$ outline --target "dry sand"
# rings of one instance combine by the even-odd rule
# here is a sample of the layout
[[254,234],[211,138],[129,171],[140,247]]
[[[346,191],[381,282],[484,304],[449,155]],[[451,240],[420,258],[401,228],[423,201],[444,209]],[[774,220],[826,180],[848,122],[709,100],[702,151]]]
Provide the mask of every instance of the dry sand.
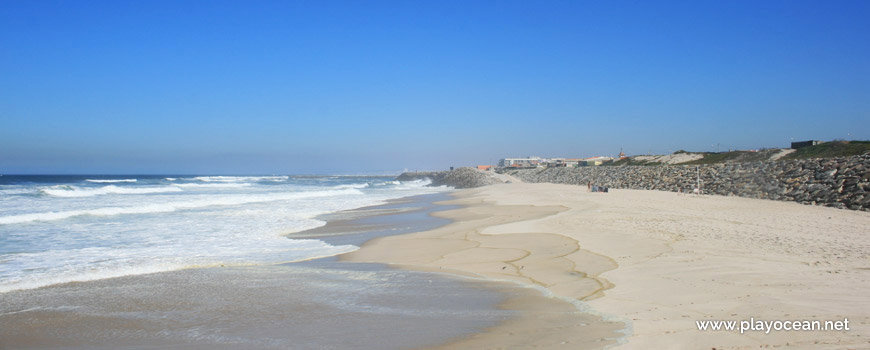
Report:
[[[583,186],[511,183],[455,192],[457,199],[449,202],[464,208],[435,213],[456,222],[431,231],[376,239],[365,244],[360,250],[343,256],[344,260],[382,262],[405,268],[448,272],[499,280],[509,280],[541,287],[564,300],[577,301],[595,318],[576,318],[569,303],[534,306],[535,299],[507,301],[503,308],[535,311],[474,336],[448,344],[444,348],[601,348],[612,344],[618,349],[755,349],[759,348],[864,349],[870,346],[870,213],[763,200],[714,196],[699,197],[659,191],[613,190],[608,193],[589,193]],[[695,320],[750,320],[849,320],[851,331],[786,331],[760,332],[698,331]],[[628,333],[621,344],[612,339],[619,328]]]

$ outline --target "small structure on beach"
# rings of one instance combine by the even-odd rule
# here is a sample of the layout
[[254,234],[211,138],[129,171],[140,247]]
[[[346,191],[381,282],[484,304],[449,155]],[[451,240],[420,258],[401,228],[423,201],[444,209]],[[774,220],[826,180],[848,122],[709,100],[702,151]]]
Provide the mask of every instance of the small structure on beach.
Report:
[[477,169],[483,171],[488,171],[492,170],[492,165],[477,165]]
[[584,159],[585,164],[581,164],[583,165],[588,166],[599,166],[603,164],[608,163],[613,161],[613,158],[601,156],[597,157],[592,157]]
[[546,167],[549,168],[562,167],[566,167],[567,165],[564,159],[555,159],[551,161],[546,163]]
[[791,149],[795,149],[812,146],[817,145],[823,143],[823,141],[815,140],[808,140],[810,141],[805,141],[791,142]]
[[564,160],[567,167],[570,167],[575,168],[581,166],[581,162],[583,162],[583,158],[567,158]]

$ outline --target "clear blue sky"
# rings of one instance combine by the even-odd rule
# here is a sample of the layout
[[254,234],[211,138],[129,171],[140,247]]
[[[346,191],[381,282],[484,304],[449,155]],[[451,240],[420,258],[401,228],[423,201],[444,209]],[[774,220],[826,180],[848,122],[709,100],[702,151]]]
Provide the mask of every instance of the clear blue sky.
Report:
[[870,1],[594,1],[132,1],[5,1],[0,2],[0,173],[367,173],[490,163],[506,155],[581,156],[654,153],[721,148],[787,147],[790,139],[870,139]]

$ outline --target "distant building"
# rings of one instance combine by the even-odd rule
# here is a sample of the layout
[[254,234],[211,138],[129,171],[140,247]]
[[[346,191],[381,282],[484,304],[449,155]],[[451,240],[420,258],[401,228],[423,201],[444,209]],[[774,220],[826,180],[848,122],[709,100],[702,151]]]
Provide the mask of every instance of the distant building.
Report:
[[583,159],[579,158],[567,158],[564,160],[567,167],[577,167],[582,166],[581,163],[582,161],[583,163]]
[[540,157],[527,157],[525,158],[505,158],[500,160],[498,166],[508,168],[512,167],[515,168],[532,168],[537,167],[542,160]]
[[598,166],[603,164],[608,163],[613,161],[613,158],[601,156],[597,157],[592,157],[584,159],[583,163],[585,163],[581,165],[590,166]]
[[546,167],[550,168],[557,167],[566,167],[567,165],[564,159],[551,159],[553,160],[549,160],[546,164]]
[[490,165],[477,165],[477,168],[478,170],[487,171],[491,170],[492,166]]
[[578,158],[543,158],[537,157],[515,158],[504,158],[499,161],[498,167],[503,168],[511,168],[515,169],[530,168],[576,167],[585,166],[596,166],[615,161],[612,157],[602,157]]
[[811,140],[807,141],[791,142],[791,149],[796,149],[811,146],[817,145],[823,143],[822,141],[816,140]]
[[538,165],[541,167],[561,167],[564,163],[564,158],[542,158]]

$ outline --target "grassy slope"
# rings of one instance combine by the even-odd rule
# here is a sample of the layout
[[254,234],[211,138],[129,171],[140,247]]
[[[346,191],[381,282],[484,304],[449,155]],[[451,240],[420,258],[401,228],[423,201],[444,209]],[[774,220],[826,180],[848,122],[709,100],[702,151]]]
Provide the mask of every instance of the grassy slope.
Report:
[[[864,154],[870,152],[870,141],[832,141],[813,146],[803,147],[781,159],[835,158],[833,157],[844,157]],[[765,161],[775,154],[779,153],[780,149],[770,149],[757,152],[745,151],[737,151],[714,153],[716,152],[701,152],[704,158],[680,164],[681,165],[712,164],[731,162],[744,162]],[[605,166],[654,166],[663,164],[658,162],[637,160],[632,157],[628,158],[605,164]],[[684,151],[678,151],[677,153],[687,153]]]
[[774,154],[779,152],[779,150],[765,150],[760,152],[742,151],[720,152],[721,153],[707,152],[703,153],[704,157],[700,159],[681,164],[693,165],[698,164],[712,164],[728,162],[746,162],[763,161],[769,159]]
[[805,147],[798,149],[793,153],[786,156],[784,159],[827,158],[853,156],[851,155],[859,155],[870,152],[870,141],[834,141],[812,146]]
[[628,158],[617,160],[611,163],[606,163],[602,166],[642,166],[663,165],[659,162],[647,161],[637,160],[632,157],[628,157]]

